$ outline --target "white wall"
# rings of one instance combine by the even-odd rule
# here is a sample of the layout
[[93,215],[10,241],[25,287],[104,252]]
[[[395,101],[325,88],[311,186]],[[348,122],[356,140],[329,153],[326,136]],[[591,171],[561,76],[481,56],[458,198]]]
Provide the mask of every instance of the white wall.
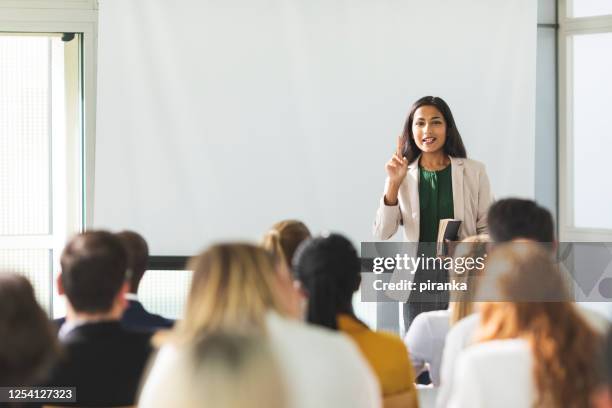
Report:
[[183,0],[170,3],[159,0],[100,0],[100,12],[94,226],[113,228],[134,228],[148,238],[154,255],[189,255],[213,240],[238,238],[257,239],[270,224],[285,217],[301,218],[315,230],[330,229],[348,234],[355,242],[371,240],[371,225],[384,180],[384,163],[392,152],[411,102],[428,93],[444,97],[450,105],[471,157],[486,163],[496,196],[534,196],[536,3],[529,0],[397,1],[257,1],[235,0],[223,2]]

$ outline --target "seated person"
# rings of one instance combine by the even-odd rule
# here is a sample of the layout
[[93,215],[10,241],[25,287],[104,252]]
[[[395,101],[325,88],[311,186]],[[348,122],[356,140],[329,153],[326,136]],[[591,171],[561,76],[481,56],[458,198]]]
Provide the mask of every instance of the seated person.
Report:
[[173,381],[175,374],[173,370],[183,352],[206,336],[221,332],[228,332],[264,336],[269,343],[282,374],[288,393],[288,407],[295,408],[344,407],[349,408],[378,408],[381,402],[378,384],[367,364],[353,343],[340,334],[305,324],[288,316],[285,287],[283,283],[287,276],[278,270],[280,262],[261,247],[249,244],[228,243],[214,245],[190,261],[188,268],[194,272],[183,318],[179,320],[166,339],[155,360],[143,386],[138,405],[142,408],[157,407],[159,400],[166,400],[168,392],[167,384]]
[[125,295],[130,285],[126,282],[127,254],[118,237],[111,233],[103,231],[88,231],[73,238],[66,246],[61,257],[61,273],[58,278],[59,294],[65,294],[67,299],[67,316],[59,334],[63,355],[51,370],[46,386],[76,387],[76,406],[122,406],[134,404],[140,378],[150,353],[150,334],[128,331],[119,323],[126,305]]
[[561,407],[588,407],[590,398],[597,382],[596,358],[600,343],[600,337],[578,312],[570,298],[565,282],[548,251],[534,242],[519,246],[507,243],[493,250],[487,261],[487,277],[494,269],[498,292],[497,301],[483,303],[481,307],[481,324],[476,335],[476,343],[463,351],[457,361],[449,407],[465,407],[474,408],[495,406],[500,408]]
[[32,386],[42,380],[57,356],[58,346],[55,333],[44,311],[36,301],[34,291],[30,283],[25,277],[12,273],[2,272],[0,278],[0,386]]
[[291,263],[295,252],[298,246],[305,240],[311,237],[310,231],[302,222],[295,220],[285,220],[274,224],[271,228],[264,236],[262,243],[262,247],[272,253],[280,262],[279,271],[284,276],[283,283],[287,301],[287,308],[291,316],[303,320],[304,316],[304,306],[305,296],[294,283],[293,276],[291,269]]
[[[462,271],[450,271],[450,275],[457,281],[466,282],[468,290],[464,291],[454,291],[450,293],[449,309],[424,312],[415,317],[404,339],[406,346],[410,352],[410,357],[417,375],[428,370],[433,386],[438,386],[440,382],[440,376],[439,372],[446,336],[451,327],[457,322],[475,311],[474,299],[477,287],[476,278],[483,272],[475,263],[469,268],[464,266]],[[467,238],[457,245],[453,256],[468,259],[475,259],[480,258],[485,259],[488,239],[488,235],[480,235]]]
[[269,251],[280,260],[289,268],[291,268],[292,259],[298,246],[305,240],[311,237],[311,233],[303,222],[295,220],[284,220],[273,225],[265,235],[262,241],[262,246]]
[[359,289],[361,279],[360,270],[360,260],[354,247],[344,236],[333,234],[326,237],[318,237],[304,242],[298,250],[294,258],[294,270],[304,292],[308,294],[307,317],[308,322],[345,333],[354,340],[378,377],[384,398],[397,394],[409,392],[411,396],[410,406],[417,406],[417,397],[414,382],[414,372],[405,346],[399,337],[390,333],[373,332],[355,316],[352,305],[353,293]]
[[[164,388],[173,392],[158,392],[156,398],[141,401],[140,407],[153,408],[179,407],[184,408],[216,407],[239,408],[287,408],[287,391],[279,368],[269,344],[264,336],[254,335],[243,335],[226,332],[216,332],[204,335],[192,345],[182,348],[165,373],[156,372],[152,375],[160,374],[165,376],[170,373],[165,379]],[[153,378],[149,378],[149,382],[158,382]]]
[[130,231],[123,231],[116,234],[126,249],[128,258],[128,268],[131,272],[129,279],[129,292],[125,295],[128,301],[128,305],[121,319],[121,323],[125,328],[136,330],[150,330],[154,331],[158,329],[171,328],[174,323],[173,321],[147,311],[140,302],[137,295],[140,282],[146,271],[149,254],[148,245],[144,238],[136,232]]
[[[531,200],[509,198],[498,201],[491,206],[488,213],[489,232],[491,240],[495,243],[501,243],[514,241],[535,242],[547,244],[554,249],[556,242],[554,236],[554,227],[552,215],[549,211]],[[437,403],[437,407],[446,407],[452,389],[456,360],[460,352],[473,343],[476,331],[479,325],[481,317],[479,313],[475,313],[458,322],[450,329],[445,342],[440,373],[440,387]],[[598,331],[602,331],[607,324],[604,318],[589,310],[579,307],[572,305],[587,321],[594,328]]]

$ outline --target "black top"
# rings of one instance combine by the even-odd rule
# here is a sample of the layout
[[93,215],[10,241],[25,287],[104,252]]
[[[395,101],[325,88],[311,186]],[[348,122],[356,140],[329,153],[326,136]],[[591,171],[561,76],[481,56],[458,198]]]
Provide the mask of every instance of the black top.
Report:
[[167,319],[159,315],[148,312],[138,300],[129,300],[129,304],[124,313],[121,320],[121,324],[126,328],[133,330],[144,331],[158,330],[164,328],[170,328],[174,325],[174,320]]
[[78,326],[66,334],[61,340],[63,351],[63,358],[52,368],[46,386],[57,386],[76,387],[76,404],[63,403],[60,405],[94,406],[125,406],[135,404],[136,396],[141,377],[151,351],[150,341],[151,333],[127,331],[118,321],[106,321]]

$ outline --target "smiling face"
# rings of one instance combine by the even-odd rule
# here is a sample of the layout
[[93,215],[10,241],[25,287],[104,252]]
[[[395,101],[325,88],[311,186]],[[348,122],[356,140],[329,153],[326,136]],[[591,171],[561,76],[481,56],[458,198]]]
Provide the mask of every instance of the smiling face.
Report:
[[447,124],[441,112],[436,107],[429,105],[425,105],[420,107],[415,111],[412,126],[412,134],[417,147],[423,152],[430,153],[435,152],[443,148],[446,140],[446,134]]

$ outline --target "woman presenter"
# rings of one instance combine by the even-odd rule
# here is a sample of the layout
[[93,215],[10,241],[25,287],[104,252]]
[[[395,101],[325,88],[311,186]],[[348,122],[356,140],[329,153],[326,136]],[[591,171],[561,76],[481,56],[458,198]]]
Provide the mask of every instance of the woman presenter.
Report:
[[[377,211],[373,231],[377,239],[386,240],[392,237],[401,225],[406,241],[419,243],[418,254],[425,256],[435,256],[433,249],[437,240],[439,221],[443,219],[454,219],[462,221],[457,235],[459,240],[474,235],[487,233],[487,213],[491,200],[489,180],[483,164],[467,158],[466,150],[448,105],[439,97],[426,96],[416,101],[409,112],[402,134],[398,139],[397,150],[385,166],[387,176],[384,193]],[[404,305],[404,326],[406,330],[416,315],[422,312],[447,308],[448,290],[424,293],[411,292],[408,303]],[[416,270],[414,282],[436,281],[441,282],[448,280],[446,271]]]

